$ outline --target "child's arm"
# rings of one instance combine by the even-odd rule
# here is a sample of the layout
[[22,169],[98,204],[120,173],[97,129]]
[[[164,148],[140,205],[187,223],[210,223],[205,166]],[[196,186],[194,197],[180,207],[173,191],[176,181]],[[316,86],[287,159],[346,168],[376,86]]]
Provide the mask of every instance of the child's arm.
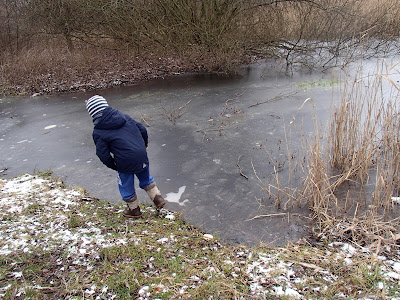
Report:
[[99,158],[103,164],[104,164],[109,168],[114,169],[112,170],[117,170],[117,168],[114,160],[112,156],[111,155],[110,151],[106,142],[99,138],[95,139],[94,140],[96,147],[96,154]]
[[136,124],[140,131],[143,139],[145,143],[146,149],[148,146],[148,135],[147,130],[144,125],[138,122],[136,122]]

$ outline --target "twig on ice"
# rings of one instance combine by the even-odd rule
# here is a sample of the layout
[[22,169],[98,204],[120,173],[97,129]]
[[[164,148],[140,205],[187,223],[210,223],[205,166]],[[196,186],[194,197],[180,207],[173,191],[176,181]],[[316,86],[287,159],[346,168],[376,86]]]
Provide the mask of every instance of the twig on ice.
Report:
[[288,214],[286,213],[278,213],[274,214],[260,215],[259,215],[245,221],[249,221],[262,218],[270,217],[275,216],[280,216]]
[[243,173],[241,168],[239,164],[240,160],[243,156],[244,155],[240,155],[238,158],[237,162],[237,166],[239,169],[239,171],[240,175],[244,177],[248,180],[248,176],[247,176]]

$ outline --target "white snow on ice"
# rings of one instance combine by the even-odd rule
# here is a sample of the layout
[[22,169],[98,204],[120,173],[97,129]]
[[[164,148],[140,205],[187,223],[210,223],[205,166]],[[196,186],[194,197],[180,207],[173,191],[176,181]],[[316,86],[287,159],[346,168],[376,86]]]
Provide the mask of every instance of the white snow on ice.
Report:
[[165,195],[167,196],[165,197],[168,202],[171,202],[176,203],[182,206],[185,205],[186,202],[190,202],[189,201],[188,199],[183,200],[182,202],[180,201],[181,197],[184,192],[186,188],[186,186],[181,186],[183,187],[180,187],[177,193],[172,192]]

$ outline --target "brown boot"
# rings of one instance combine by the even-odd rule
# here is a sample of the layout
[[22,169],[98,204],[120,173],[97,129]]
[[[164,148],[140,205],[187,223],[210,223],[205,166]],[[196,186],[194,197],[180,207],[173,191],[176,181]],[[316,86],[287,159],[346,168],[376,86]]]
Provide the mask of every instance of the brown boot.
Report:
[[161,194],[157,195],[156,195],[153,201],[156,207],[159,208],[163,208],[166,203],[166,202],[162,196]]
[[139,218],[142,216],[136,194],[135,196],[128,200],[125,200],[127,204],[128,208],[124,210],[123,215],[128,218]]
[[153,183],[151,184],[145,188],[145,190],[157,208],[162,208],[166,203],[165,199],[162,196],[160,192],[155,183]]
[[142,216],[142,214],[140,210],[140,209],[139,205],[138,207],[132,210],[128,208],[124,210],[123,215],[125,216],[123,217],[132,218],[141,218]]

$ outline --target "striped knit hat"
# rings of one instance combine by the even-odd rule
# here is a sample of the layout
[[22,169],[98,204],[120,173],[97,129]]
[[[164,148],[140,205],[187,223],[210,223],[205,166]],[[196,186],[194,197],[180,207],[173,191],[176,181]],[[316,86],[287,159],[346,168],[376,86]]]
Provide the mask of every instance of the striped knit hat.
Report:
[[101,96],[97,95],[95,95],[86,101],[86,107],[91,117],[93,117],[98,113],[102,111],[107,107],[108,107],[108,103],[107,103],[106,99]]

